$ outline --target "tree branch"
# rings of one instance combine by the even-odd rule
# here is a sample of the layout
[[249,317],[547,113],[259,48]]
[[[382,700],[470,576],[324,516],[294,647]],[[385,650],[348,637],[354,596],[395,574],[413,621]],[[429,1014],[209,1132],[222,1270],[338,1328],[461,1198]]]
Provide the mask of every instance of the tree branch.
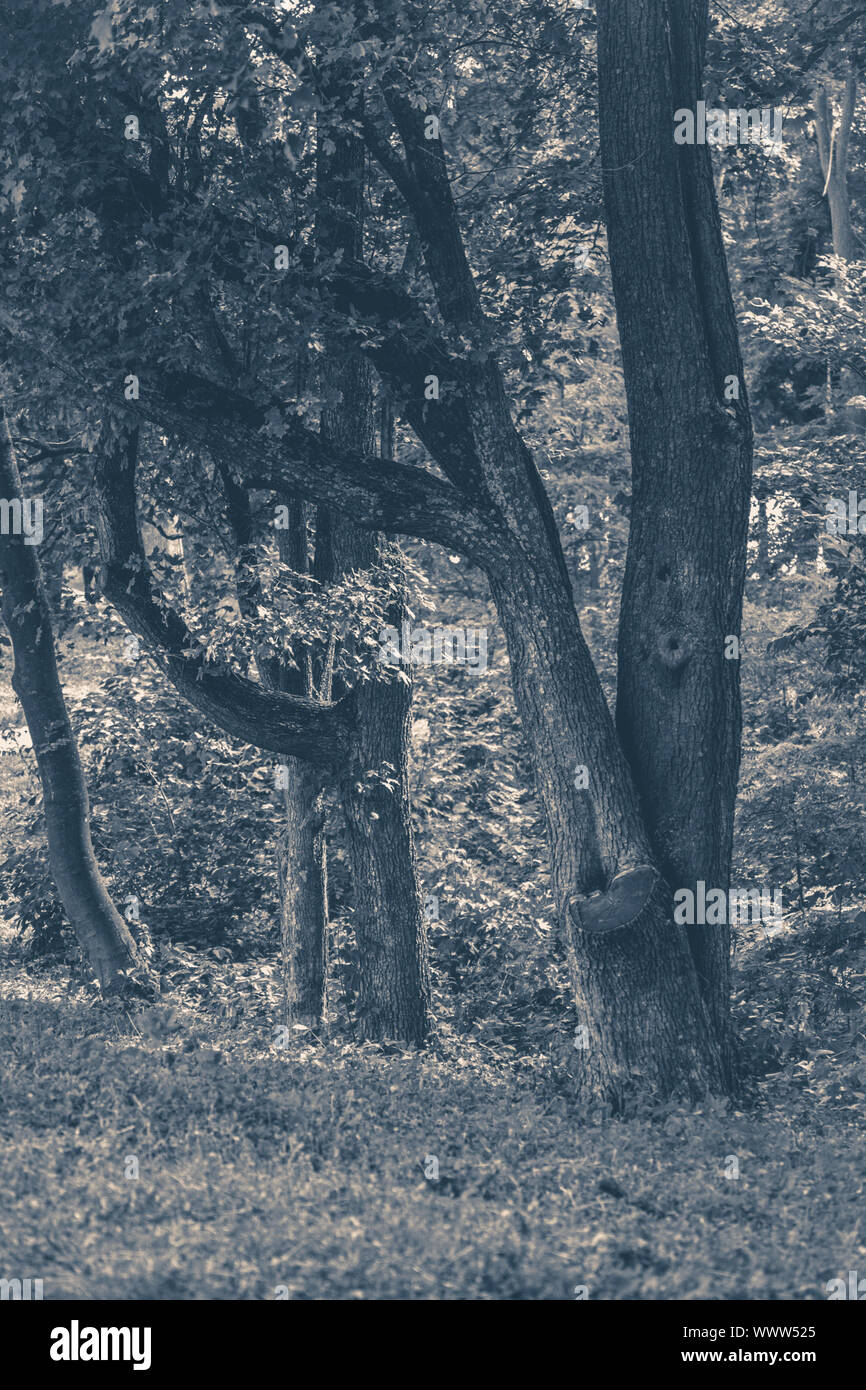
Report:
[[482,566],[490,555],[494,519],[475,507],[471,498],[426,470],[334,449],[294,417],[282,417],[277,407],[266,411],[236,392],[188,373],[178,372],[141,381],[140,399],[129,408],[197,448],[205,448],[215,458],[227,459],[235,477],[245,486],[270,489],[338,509],[360,526],[393,534],[406,534],[457,550]]
[[258,748],[298,758],[318,766],[343,766],[348,755],[355,716],[352,697],[328,704],[266,690],[262,686],[234,672],[216,668],[208,660],[179,614],[167,604],[155,583],[144,552],[137,516],[135,485],[137,434],[136,430],[124,441],[109,443],[96,455],[95,491],[103,569],[103,592],[131,629],[142,637],[165,675],[184,698],[224,731]]

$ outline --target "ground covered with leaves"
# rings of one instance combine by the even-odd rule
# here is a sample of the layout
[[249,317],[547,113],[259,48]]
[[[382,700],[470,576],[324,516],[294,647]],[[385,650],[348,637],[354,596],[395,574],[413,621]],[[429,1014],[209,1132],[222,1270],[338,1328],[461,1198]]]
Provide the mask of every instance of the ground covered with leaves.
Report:
[[[0,1251],[7,1276],[43,1278],[46,1298],[203,1299],[453,1299],[821,1299],[828,1281],[862,1265],[864,1059],[852,1041],[817,1060],[791,1060],[738,1105],[660,1106],[628,1119],[590,1119],[576,1111],[555,1068],[445,1042],[423,1055],[373,1045],[290,1043],[284,1049],[254,1022],[220,1024],[210,1009],[163,1004],[134,1009],[96,1003],[65,972],[6,968],[0,1004],[0,1184]],[[231,968],[214,961],[214,976]]]

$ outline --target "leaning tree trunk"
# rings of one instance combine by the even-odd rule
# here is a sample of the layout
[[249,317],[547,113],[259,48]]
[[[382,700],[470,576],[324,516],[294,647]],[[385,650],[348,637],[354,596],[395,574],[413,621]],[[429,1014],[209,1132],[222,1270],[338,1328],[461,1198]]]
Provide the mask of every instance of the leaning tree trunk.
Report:
[[[21,535],[0,536],[0,581],[3,595],[2,613],[12,641],[15,662],[12,684],[24,711],[41,778],[51,873],[67,916],[103,990],[106,994],[120,990],[138,964],[136,949],[126,924],[114,907],[95,860],[89,828],[90,809],[80,761],[57,671],[51,617],[35,549]],[[21,499],[21,484],[6,416],[0,405],[0,491],[7,500]]]
[[[707,0],[601,0],[599,7],[599,91],[601,150],[610,255],[629,411],[633,484],[630,536],[620,618],[617,723],[661,869],[672,888],[728,888],[741,727],[739,661],[728,638],[739,638],[750,504],[752,434],[736,325],[716,202],[709,147],[674,144],[674,110],[694,107],[701,95]],[[718,1039],[727,1057],[729,1002],[729,928],[725,925],[690,927],[690,942],[702,992]]]
[[[421,1043],[428,1028],[429,992],[426,934],[421,906],[410,812],[408,754],[411,731],[411,679],[407,667],[358,683],[356,690],[357,730],[353,760],[342,781],[341,798],[348,831],[353,872],[356,941],[359,954],[358,1024],[362,1036],[369,1039],[393,1038]],[[319,254],[360,258],[362,246],[365,152],[363,142],[336,127],[327,131],[333,150],[327,154],[324,125],[319,131],[317,239]],[[337,336],[331,340],[322,378],[326,397],[339,397],[339,403],[322,410],[322,437],[345,451],[375,453],[372,376],[368,363]],[[332,541],[335,579],[355,571],[375,571],[383,562],[383,538],[341,518],[334,526]],[[399,627],[404,612],[398,603],[397,610],[383,614],[383,624]]]
[[542,559],[540,549],[530,563],[510,546],[501,565],[490,574],[493,595],[506,634],[516,703],[535,772],[551,850],[551,875],[571,971],[578,1026],[578,1086],[584,1098],[603,1098],[619,1109],[635,1089],[657,1094],[684,1091],[694,1095],[723,1088],[721,1061],[702,1003],[684,929],[673,924],[671,895],[656,871],[627,766],[561,569],[552,555]]

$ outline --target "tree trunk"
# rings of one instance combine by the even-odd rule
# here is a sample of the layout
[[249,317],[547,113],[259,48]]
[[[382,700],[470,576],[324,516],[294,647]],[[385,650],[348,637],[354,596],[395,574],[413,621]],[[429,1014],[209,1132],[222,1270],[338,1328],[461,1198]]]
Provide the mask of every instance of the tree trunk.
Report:
[[[838,121],[834,116],[826,88],[821,85],[816,88],[813,100],[816,140],[830,217],[834,254],[843,261],[851,261],[858,258],[851,217],[847,176],[850,139],[857,98],[857,77],[853,71],[848,71]],[[834,411],[836,399],[844,408],[849,399],[863,393],[863,377],[850,366],[842,365],[838,386],[834,393],[831,374],[828,366],[828,394],[830,413]],[[855,406],[845,412],[849,426],[861,430],[864,424],[864,410]]]
[[[726,658],[727,637],[739,637],[750,504],[752,436],[738,340],[717,208],[709,146],[674,144],[674,110],[694,107],[702,93],[702,69],[707,20],[707,0],[672,0],[669,6],[632,0],[603,0],[599,7],[599,87],[601,150],[610,255],[629,411],[633,485],[630,534],[620,618],[617,725],[662,870],[672,888],[728,888],[733,818],[740,750],[739,660]],[[729,931],[727,925],[689,928],[690,943],[706,1005],[724,1053],[728,1055]]]
[[[437,460],[470,501],[487,510],[488,579],[507,640],[515,699],[530,753],[549,836],[552,885],[572,969],[581,1036],[579,1088],[584,1096],[622,1105],[633,1087],[648,1094],[725,1089],[721,1052],[701,997],[685,930],[673,923],[671,892],[659,876],[628,767],[581,629],[551,505],[531,456],[513,425],[500,370],[492,354],[463,364],[460,405],[473,447],[463,450],[464,463],[442,454]],[[403,180],[442,317],[448,323],[488,331],[460,236],[441,143],[427,138],[416,110],[392,89],[388,99],[406,149],[407,174]],[[668,132],[672,147],[673,109]]]
[[[0,538],[0,578],[3,594],[2,614],[12,641],[15,662],[12,684],[24,711],[42,783],[46,829],[51,870],[63,907],[104,994],[120,990],[138,964],[136,949],[126,924],[113,905],[95,859],[89,828],[89,803],[74,734],[70,723],[57,671],[51,618],[35,548],[23,536],[11,534]],[[21,499],[21,486],[7,419],[0,405],[0,490],[6,499]]]
[[849,145],[857,94],[856,76],[850,72],[846,80],[841,111],[837,122],[834,118],[825,86],[818,86],[813,97],[816,138],[830,216],[834,255],[846,261],[855,259],[855,243],[850,213],[850,202],[847,182]]
[[411,689],[404,679],[366,681],[357,688],[359,730],[356,759],[343,782],[342,799],[351,849],[355,895],[355,929],[360,959],[358,1018],[362,1037],[375,1040],[390,1038],[422,1043],[428,1029],[429,991],[426,933],[421,907],[410,808],[408,761]]
[[652,857],[625,761],[568,591],[554,562],[532,567],[513,554],[499,573],[491,574],[491,587],[507,638],[515,699],[534,767],[551,849],[552,882],[571,970],[580,1036],[578,1085],[585,1098],[603,1098],[619,1109],[632,1089],[654,1092],[722,1090],[721,1058],[707,1024],[684,929],[673,924],[670,893],[652,869]]
[[327,977],[329,944],[327,902],[327,863],[322,804],[323,780],[321,771],[297,759],[288,759],[285,768],[286,784],[284,790],[285,823],[278,852],[281,941],[286,1021],[288,1025],[301,1024],[318,1034],[328,1029]]
[[[359,1030],[368,1039],[394,1038],[421,1043],[428,1028],[429,988],[425,926],[421,908],[409,800],[408,752],[411,729],[411,679],[407,667],[357,684],[357,732],[353,759],[340,786],[350,844],[354,887],[355,929],[359,953]],[[360,258],[362,246],[365,152],[363,143],[337,127],[326,132],[334,149],[330,155],[323,152],[325,129],[319,131],[317,242],[320,256]],[[376,451],[371,370],[363,357],[338,339],[332,340],[322,374],[325,399],[339,397],[339,402],[322,410],[322,438],[340,448],[369,454]],[[383,563],[383,542],[380,536],[341,518],[332,531],[334,578],[356,571],[371,571]],[[404,609],[383,615],[383,622],[399,628]]]
[[[324,779],[322,770],[294,757],[281,764],[284,819],[277,850],[277,866],[285,1022],[289,1027],[297,1023],[319,1034],[327,1028],[327,983],[328,939],[326,842],[323,811]],[[235,481],[228,468],[219,464],[234,544],[235,588],[241,615],[255,619],[262,594],[249,492]],[[262,681],[272,689],[315,698],[310,654],[297,653],[298,665],[259,653],[257,663]],[[287,502],[289,525],[277,530],[279,557],[294,573],[307,574],[309,567],[306,515],[303,503]]]
[[[286,759],[285,823],[279,851],[278,869],[282,952],[287,1024],[300,1023],[316,1032],[328,1031],[328,970],[329,946],[327,840],[324,829],[325,780],[321,772],[298,759]],[[293,501],[289,505],[289,527],[277,531],[280,559],[298,574],[306,574],[310,567],[305,504]],[[268,678],[278,688],[316,696],[312,653],[299,653],[299,670],[282,665],[279,670],[271,669]],[[329,682],[320,693],[324,699],[330,695]]]

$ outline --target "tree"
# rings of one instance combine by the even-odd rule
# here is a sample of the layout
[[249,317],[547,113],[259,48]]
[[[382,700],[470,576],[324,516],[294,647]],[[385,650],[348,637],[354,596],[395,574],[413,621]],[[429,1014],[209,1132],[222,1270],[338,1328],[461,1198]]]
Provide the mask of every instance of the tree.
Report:
[[857,94],[857,74],[849,70],[845,78],[843,98],[838,118],[833,115],[826,85],[822,83],[816,87],[813,99],[816,139],[822,174],[825,181],[824,189],[829,205],[834,254],[842,260],[852,260],[855,255],[855,244],[851,218],[847,180],[848,176],[848,154]]
[[[360,18],[330,8],[310,19],[318,56],[314,65],[310,37],[268,10],[228,10],[194,20],[227,68],[214,79],[228,86],[237,30],[253,33],[267,61],[236,80],[259,91],[270,114],[289,97],[330,109],[332,121],[362,138],[418,237],[427,282],[413,292],[399,274],[349,258],[317,269],[301,236],[291,237],[285,276],[276,290],[253,278],[272,310],[268,370],[237,383],[187,335],[172,335],[173,313],[162,309],[155,329],[140,312],[135,331],[107,352],[86,329],[88,370],[116,401],[118,354],[141,364],[141,390],[129,413],[222,462],[239,484],[332,507],[363,528],[436,541],[466,556],[486,573],[506,636],[516,702],[548,829],[553,887],[582,1032],[579,1087],[585,1095],[620,1105],[631,1090],[723,1089],[723,961],[714,953],[708,995],[720,1001],[711,1024],[685,932],[673,922],[666,850],[653,809],[641,805],[657,762],[635,741],[640,730],[659,733],[655,700],[677,709],[665,681],[680,682],[689,661],[678,644],[676,607],[646,612],[653,632],[654,696],[642,710],[626,689],[618,711],[619,737],[581,629],[549,497],[509,405],[509,387],[470,264],[438,122],[428,120],[437,76],[449,66],[442,10],[388,2]],[[196,265],[206,263],[222,283],[228,322],[250,301],[250,268],[277,239],[260,209],[232,195],[238,171],[220,185],[223,199],[212,212],[185,175],[167,183],[158,156],[163,137],[151,140],[148,168],[124,158],[104,132],[123,107],[105,102],[93,116],[84,97],[69,96],[80,142],[90,120],[100,131],[98,166],[78,200],[92,215],[135,238],[137,286],[151,257],[155,274],[188,275],[190,222],[196,226]],[[383,460],[367,449],[337,445],[285,410],[281,374],[293,320],[307,333],[312,300],[318,328],[339,316],[438,469]],[[702,358],[689,373],[686,348],[673,344],[689,409],[669,421],[677,472],[687,448],[720,447],[735,483],[734,511],[719,516],[718,487],[703,469],[688,499],[690,515],[699,513],[701,485],[718,530],[706,534],[711,553],[701,557],[714,622],[738,632],[737,584],[746,545],[740,533],[745,399],[733,411],[720,408],[705,365],[709,347],[738,380],[736,338],[726,317],[718,328],[703,324]],[[136,576],[127,574],[119,600],[129,605],[127,585],[168,671],[197,705],[239,729],[242,702],[269,714],[271,746],[338,767],[351,743],[364,688],[319,705],[240,684],[189,651],[188,634],[150,605]],[[700,774],[688,796],[719,839],[711,862],[726,865],[725,797],[735,770],[738,723],[735,677],[705,634],[699,636],[709,669],[697,684],[718,719],[700,709],[711,761],[726,777],[721,797],[711,777]],[[641,90],[632,118],[648,116],[657,167],[674,167],[673,110],[700,87],[700,56],[690,29],[699,12],[677,8],[671,13],[678,57]],[[710,297],[724,310],[724,263],[701,163],[685,161],[673,218],[696,218],[693,250],[710,277]],[[644,517],[658,514],[641,457],[632,508],[632,568],[652,565],[655,549]],[[624,27],[611,26],[600,79],[610,87],[613,68],[637,62],[634,8],[628,7]],[[321,80],[322,52],[328,62],[350,62],[350,92],[330,96]],[[263,136],[262,161],[299,198],[298,180]],[[678,327],[694,341],[694,273]],[[622,649],[628,670],[629,628],[639,604],[626,605]],[[20,328],[33,309],[17,294],[12,319]],[[642,320],[625,316],[624,356]],[[115,32],[138,21],[125,12],[116,17]],[[134,181],[136,205],[117,194]],[[613,232],[619,238],[633,221],[633,209]],[[96,60],[102,82],[113,54]],[[61,151],[66,129],[54,129],[50,137]],[[636,787],[624,744],[644,785]],[[681,604],[694,595],[684,583]]]
[[[74,734],[69,719],[57,669],[51,617],[33,538],[12,527],[0,537],[0,583],[2,587],[2,615],[12,642],[15,662],[12,683],[24,711],[42,783],[45,824],[51,870],[63,907],[104,994],[125,990],[136,972],[140,984],[153,988],[147,970],[142,968],[134,942],[126,924],[113,905],[95,859],[89,828],[90,808]],[[0,404],[0,489],[6,502],[21,515],[22,489],[7,417]]]

